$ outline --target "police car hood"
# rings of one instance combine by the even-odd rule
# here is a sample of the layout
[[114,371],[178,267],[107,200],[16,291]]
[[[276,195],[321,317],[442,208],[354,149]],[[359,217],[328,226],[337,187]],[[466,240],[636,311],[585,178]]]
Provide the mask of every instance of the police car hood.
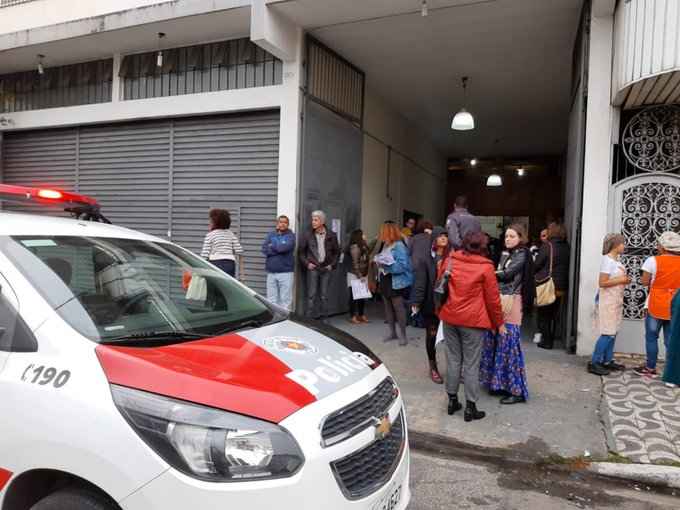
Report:
[[97,345],[96,353],[110,383],[137,389],[238,413],[277,423],[304,407],[362,379],[381,364],[378,358],[359,341],[336,328],[293,320],[287,320],[256,329],[161,347],[123,347],[112,345]]

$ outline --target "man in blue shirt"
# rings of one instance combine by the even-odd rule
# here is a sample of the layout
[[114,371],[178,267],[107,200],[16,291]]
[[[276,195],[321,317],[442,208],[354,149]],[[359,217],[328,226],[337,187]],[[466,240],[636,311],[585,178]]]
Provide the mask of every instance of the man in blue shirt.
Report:
[[292,306],[292,295],[294,276],[294,263],[295,235],[289,228],[289,217],[282,215],[278,217],[276,230],[268,234],[262,246],[262,252],[266,257],[267,285],[267,300],[290,311]]

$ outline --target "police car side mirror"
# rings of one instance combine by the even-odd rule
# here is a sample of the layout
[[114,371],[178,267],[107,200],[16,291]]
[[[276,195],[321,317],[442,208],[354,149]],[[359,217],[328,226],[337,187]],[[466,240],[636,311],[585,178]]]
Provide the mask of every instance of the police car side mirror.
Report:
[[6,328],[4,327],[0,327],[0,340],[3,337],[6,331]]

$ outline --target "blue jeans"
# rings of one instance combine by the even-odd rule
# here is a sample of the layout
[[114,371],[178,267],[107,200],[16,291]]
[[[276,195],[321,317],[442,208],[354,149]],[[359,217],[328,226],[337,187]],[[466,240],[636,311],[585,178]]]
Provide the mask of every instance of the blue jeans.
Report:
[[655,369],[656,367],[658,356],[658,340],[661,330],[663,329],[664,344],[668,351],[668,346],[670,331],[670,321],[652,317],[648,312],[645,322],[645,336],[647,361],[646,366],[650,369]]
[[267,299],[271,302],[291,312],[293,295],[292,293],[294,277],[293,271],[288,273],[267,273],[266,286],[267,284]]
[[614,360],[614,350],[616,335],[601,335],[597,341],[591,360],[592,364],[607,364]]

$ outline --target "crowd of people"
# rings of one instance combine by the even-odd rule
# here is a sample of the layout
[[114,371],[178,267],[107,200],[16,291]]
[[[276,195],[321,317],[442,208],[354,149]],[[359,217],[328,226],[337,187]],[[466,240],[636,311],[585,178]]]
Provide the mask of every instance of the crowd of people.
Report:
[[[407,324],[411,321],[424,327],[429,376],[435,384],[445,384],[450,415],[464,408],[457,394],[462,381],[465,388],[465,422],[482,418],[486,415],[476,407],[482,387],[506,405],[526,402],[529,397],[526,369],[521,341],[522,324],[536,310],[538,331],[533,340],[542,349],[552,349],[559,331],[568,289],[569,252],[564,225],[553,221],[542,231],[539,240],[531,245],[524,224],[508,225],[500,242],[483,232],[478,218],[469,212],[466,197],[459,196],[445,226],[435,226],[431,221],[409,219],[402,229],[393,221],[383,222],[376,239],[369,244],[362,230],[354,230],[342,249],[335,232],[328,228],[323,210],[311,213],[311,227],[300,235],[296,252],[296,239],[287,216],[279,216],[275,230],[267,235],[261,249],[266,258],[267,299],[290,311],[296,261],[304,271],[306,316],[323,320],[329,315],[328,297],[332,272],[346,259],[350,322],[357,325],[367,323],[366,301],[379,293],[384,305],[386,331],[383,341],[408,345]],[[646,364],[634,370],[642,376],[657,377],[658,339],[662,330],[668,358],[663,379],[669,384],[680,385],[680,292],[680,235],[668,231],[659,238],[658,255],[647,260],[642,267],[642,284],[650,288],[645,323]],[[614,359],[615,340],[622,323],[624,288],[632,281],[620,259],[626,248],[622,234],[610,234],[605,238],[595,306],[599,336],[587,371],[600,376],[626,368]],[[229,211],[210,210],[210,226],[201,255],[232,276],[244,275],[243,250],[236,235],[231,231]],[[447,364],[445,381],[437,365],[436,344],[442,341]]]

